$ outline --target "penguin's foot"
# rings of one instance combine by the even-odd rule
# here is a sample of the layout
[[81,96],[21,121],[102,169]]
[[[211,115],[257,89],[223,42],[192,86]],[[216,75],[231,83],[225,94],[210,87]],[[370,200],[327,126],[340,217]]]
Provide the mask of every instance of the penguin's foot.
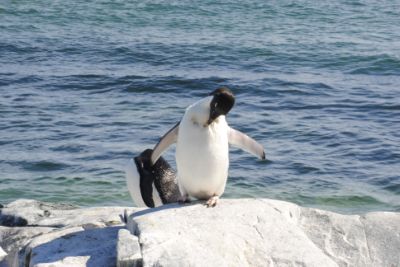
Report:
[[215,196],[211,197],[206,203],[206,206],[209,207],[215,207],[217,205],[219,198],[219,196]]
[[179,196],[178,203],[182,204],[189,203],[191,202],[188,195],[184,195],[180,197]]

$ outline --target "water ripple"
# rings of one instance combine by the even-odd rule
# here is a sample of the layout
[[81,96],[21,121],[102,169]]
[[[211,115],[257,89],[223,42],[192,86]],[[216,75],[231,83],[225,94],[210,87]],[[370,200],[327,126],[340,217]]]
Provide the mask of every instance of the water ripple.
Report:
[[[220,2],[165,1],[160,2],[138,1],[111,2],[87,1],[73,4],[67,1],[50,4],[40,0],[35,2],[1,3],[0,10],[2,21],[0,28],[0,148],[0,200],[6,202],[22,197],[54,201],[65,201],[80,205],[132,205],[125,184],[123,169],[126,161],[144,149],[153,146],[164,133],[180,119],[186,107],[219,86],[229,86],[237,96],[235,106],[227,117],[230,125],[252,136],[265,146],[268,161],[259,161],[252,156],[236,149],[231,150],[230,175],[224,197],[264,197],[288,200],[304,205],[322,207],[343,212],[358,212],[374,210],[399,210],[400,158],[400,111],[398,86],[400,82],[399,33],[398,4],[392,1],[355,1],[325,2],[262,1]],[[172,148],[166,155],[169,162],[175,165]]]

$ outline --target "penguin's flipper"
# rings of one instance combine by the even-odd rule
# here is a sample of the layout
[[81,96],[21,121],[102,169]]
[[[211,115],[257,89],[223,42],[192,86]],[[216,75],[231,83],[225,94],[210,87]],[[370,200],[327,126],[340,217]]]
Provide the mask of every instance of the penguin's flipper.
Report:
[[152,153],[151,160],[152,165],[154,165],[157,161],[163,152],[171,145],[177,141],[180,121],[175,126],[168,131],[160,140],[154,148]]
[[265,154],[263,146],[253,139],[245,134],[241,132],[230,127],[229,126],[228,134],[228,138],[229,144],[233,145],[234,146],[246,151],[260,158],[261,159],[265,159]]

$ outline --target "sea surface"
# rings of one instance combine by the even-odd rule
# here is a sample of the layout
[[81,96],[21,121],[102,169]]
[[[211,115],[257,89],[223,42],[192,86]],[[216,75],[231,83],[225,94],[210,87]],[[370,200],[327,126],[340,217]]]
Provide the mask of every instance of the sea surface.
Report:
[[[291,201],[306,206],[323,208],[344,213],[359,213],[377,210],[400,211],[400,1],[291,1],[287,0],[273,1],[250,0],[238,1],[86,1],[2,0],[0,4],[0,203],[7,203],[19,198],[30,198],[76,204],[82,206],[119,205],[133,205],[126,187],[124,167],[128,160],[147,148],[153,147],[161,136],[181,118],[186,107],[220,86],[229,86],[236,96],[236,104],[226,119],[231,126],[250,135],[265,146],[267,161],[261,161],[243,151],[230,149],[231,165],[224,198],[271,198]],[[175,167],[174,146],[164,156]]]

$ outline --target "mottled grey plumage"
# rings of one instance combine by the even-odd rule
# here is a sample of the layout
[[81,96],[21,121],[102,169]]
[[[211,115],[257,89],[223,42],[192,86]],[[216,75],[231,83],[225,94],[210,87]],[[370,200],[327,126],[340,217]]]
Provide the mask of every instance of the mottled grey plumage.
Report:
[[[131,195],[138,194],[139,191],[145,205],[149,207],[154,207],[160,202],[153,198],[158,196],[163,204],[177,202],[181,195],[180,194],[176,179],[176,173],[166,161],[161,156],[153,166],[150,157],[151,157],[153,150],[149,149],[146,149],[138,156],[134,158],[135,166],[140,177],[138,177],[139,181],[139,188],[129,188]],[[139,201],[135,201],[138,206],[141,206]],[[154,188],[157,192],[153,192]]]

